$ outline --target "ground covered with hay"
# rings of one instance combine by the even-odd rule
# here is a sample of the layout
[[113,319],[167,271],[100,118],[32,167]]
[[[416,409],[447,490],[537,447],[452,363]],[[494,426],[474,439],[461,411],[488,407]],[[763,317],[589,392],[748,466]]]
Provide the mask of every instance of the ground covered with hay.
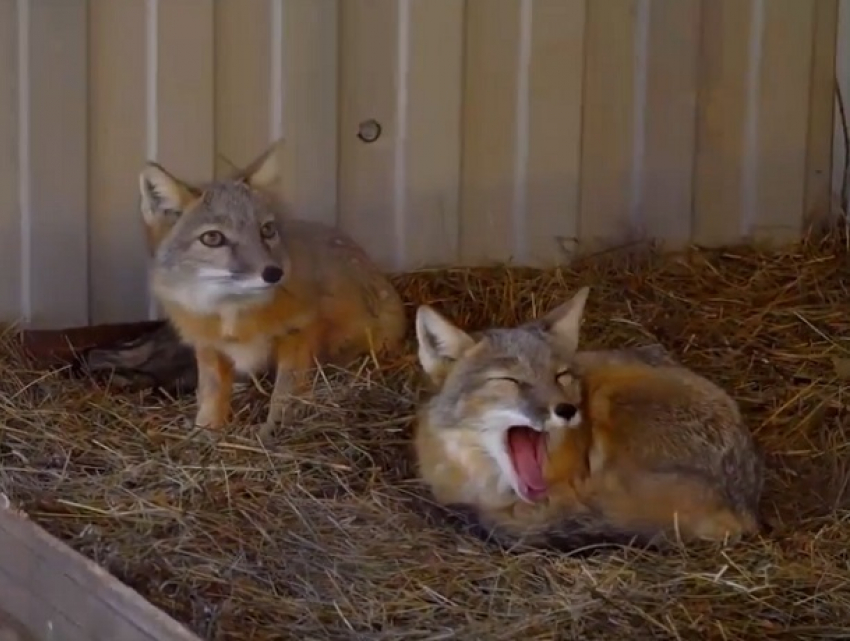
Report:
[[[850,419],[844,406],[850,378],[850,259],[843,235],[767,253],[738,248],[676,257],[594,258],[560,271],[491,270],[418,273],[396,279],[410,305],[428,301],[468,327],[522,321],[562,300],[581,284],[592,285],[583,335],[586,348],[660,342],[680,360],[724,385],[736,398],[767,455],[770,470],[764,510],[774,529],[770,537],[728,549],[704,547],[659,554],[624,549],[579,559],[551,553],[510,553],[494,549],[427,518],[409,456],[410,425],[418,386],[412,341],[407,356],[395,363],[316,375],[314,400],[299,403],[298,420],[267,450],[247,427],[237,427],[218,442],[186,441],[185,418],[192,416],[192,398],[164,399],[149,393],[121,393],[62,372],[42,372],[27,363],[8,336],[0,360],[0,488],[47,529],[99,563],[206,639],[753,639],[850,639]],[[246,426],[264,417],[265,397],[249,388],[237,396],[238,424]]]

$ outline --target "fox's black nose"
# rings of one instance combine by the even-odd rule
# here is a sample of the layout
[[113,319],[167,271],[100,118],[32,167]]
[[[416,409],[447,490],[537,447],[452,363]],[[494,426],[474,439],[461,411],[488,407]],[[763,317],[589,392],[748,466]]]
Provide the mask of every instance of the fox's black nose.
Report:
[[578,408],[574,405],[567,403],[560,403],[555,406],[554,411],[555,415],[567,421],[571,420],[578,412]]
[[283,269],[277,266],[268,266],[263,269],[261,275],[262,279],[267,283],[272,284],[278,283],[281,279],[283,275]]

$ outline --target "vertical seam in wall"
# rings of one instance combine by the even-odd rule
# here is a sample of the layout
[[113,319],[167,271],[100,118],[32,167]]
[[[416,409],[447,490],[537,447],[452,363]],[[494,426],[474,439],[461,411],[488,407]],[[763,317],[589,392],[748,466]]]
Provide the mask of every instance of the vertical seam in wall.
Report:
[[703,61],[705,57],[705,51],[707,31],[706,27],[708,11],[707,4],[699,0],[697,15],[698,22],[696,34],[697,38],[696,51],[692,60],[696,82],[691,137],[693,148],[690,165],[690,190],[688,220],[688,239],[692,244],[695,240],[698,222],[697,209],[699,201],[698,192],[700,185],[700,155],[702,138],[700,124],[704,116],[705,74],[703,67]]
[[[842,94],[846,111],[850,106],[850,0],[839,0],[837,12],[837,23],[835,27],[836,46],[835,53],[835,77]],[[830,179],[830,188],[831,196],[840,197],[844,179],[850,181],[850,174],[845,176],[845,159],[850,150],[845,149],[845,143],[839,111],[836,105],[834,110],[833,135],[833,149],[831,159],[834,165]],[[850,215],[850,211],[844,213]],[[850,172],[850,167],[846,170]]]
[[746,95],[746,106],[744,128],[744,136],[742,190],[741,198],[742,206],[740,234],[745,238],[753,233],[757,217],[758,195],[758,181],[759,111],[760,77],[762,59],[765,16],[765,0],[751,0],[751,8]]
[[516,83],[514,176],[512,212],[515,258],[520,262],[528,261],[527,216],[528,180],[530,109],[530,78],[532,55],[533,21],[533,9],[532,0],[521,0],[519,6],[519,32],[517,58]]
[[[146,0],[145,48],[146,76],[146,103],[145,122],[146,128],[145,151],[148,161],[158,161],[158,25],[158,0]],[[148,315],[150,320],[156,320],[159,316],[157,303],[149,290],[148,295]]]
[[409,87],[408,82],[410,59],[410,19],[411,9],[410,0],[398,0],[397,33],[396,106],[394,152],[393,205],[395,228],[395,269],[402,269],[405,263],[407,254],[406,249],[407,231],[406,227],[407,205],[407,156]]
[[651,21],[651,0],[637,0],[635,22],[633,85],[633,124],[631,188],[629,207],[630,232],[642,235],[645,231],[645,222],[642,218],[644,187],[645,183],[644,166],[646,147],[646,131],[650,29]]
[[579,161],[578,166],[576,204],[576,215],[574,239],[576,252],[581,252],[581,240],[583,236],[583,209],[585,200],[584,179],[586,170],[584,161],[586,145],[588,144],[588,138],[586,134],[586,120],[588,105],[586,100],[589,74],[588,72],[590,55],[592,48],[591,38],[588,37],[588,30],[591,25],[592,15],[592,6],[589,0],[585,0],[584,4],[581,52],[582,57],[580,105],[579,109],[580,117],[578,152]]
[[271,51],[269,88],[270,86],[269,127],[271,141],[276,141],[284,135],[284,61],[284,7],[283,0],[271,0],[270,32],[270,41]]
[[24,324],[32,323],[32,238],[30,128],[30,0],[17,0],[18,42],[17,52],[18,56],[18,128],[19,200],[21,256],[20,294],[21,316]]

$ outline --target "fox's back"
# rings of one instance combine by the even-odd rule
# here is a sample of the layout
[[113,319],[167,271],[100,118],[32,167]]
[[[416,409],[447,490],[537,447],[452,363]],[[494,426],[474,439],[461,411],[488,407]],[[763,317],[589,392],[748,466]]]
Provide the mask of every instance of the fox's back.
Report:
[[584,376],[584,402],[594,441],[590,456],[591,467],[602,467],[617,471],[626,479],[633,473],[682,474],[698,477],[718,490],[731,504],[741,509],[750,509],[758,499],[761,489],[761,459],[752,436],[742,419],[736,403],[720,387],[692,371],[680,366],[652,366],[644,364],[605,365],[589,369]]
[[609,430],[621,447],[642,458],[666,457],[672,448],[680,454],[692,449],[703,454],[706,442],[722,448],[731,440],[737,441],[741,432],[746,433],[736,403],[717,385],[683,367],[673,366],[655,367],[643,364],[607,366],[589,370],[584,377],[584,401],[587,405],[588,417],[596,429]]
[[329,226],[311,221],[289,220],[281,223],[283,244],[291,262],[291,278],[286,288],[301,300],[309,301],[317,307],[318,314],[327,322],[341,329],[345,326],[360,330],[365,327],[370,328],[382,341],[395,342],[405,334],[406,327],[402,300],[389,280],[365,251],[347,235]]

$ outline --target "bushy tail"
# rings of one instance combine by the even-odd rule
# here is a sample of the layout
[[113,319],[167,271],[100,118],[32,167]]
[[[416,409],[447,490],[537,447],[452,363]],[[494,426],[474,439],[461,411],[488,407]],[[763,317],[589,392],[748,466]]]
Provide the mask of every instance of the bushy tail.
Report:
[[663,546],[663,539],[656,533],[621,528],[611,524],[599,515],[594,514],[576,515],[545,526],[530,529],[520,535],[501,526],[483,520],[479,511],[469,505],[453,504],[443,508],[445,515],[463,530],[469,534],[507,550],[519,551],[531,549],[546,549],[574,555],[590,554],[601,549],[629,547],[657,550]]

